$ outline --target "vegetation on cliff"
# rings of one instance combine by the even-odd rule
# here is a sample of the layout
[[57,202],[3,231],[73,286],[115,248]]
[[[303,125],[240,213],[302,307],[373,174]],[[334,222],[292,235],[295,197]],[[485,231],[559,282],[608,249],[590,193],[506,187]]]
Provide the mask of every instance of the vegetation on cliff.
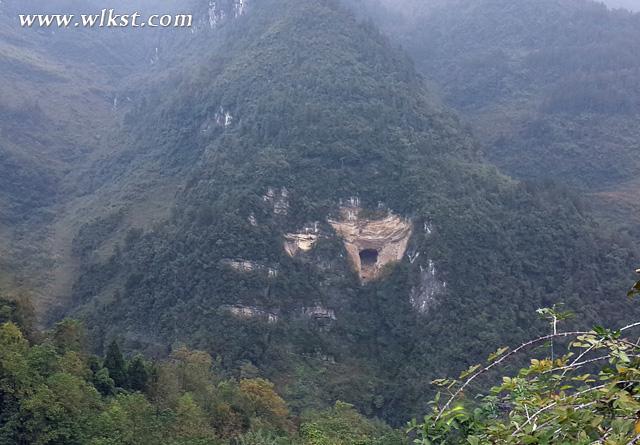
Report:
[[[79,231],[74,244],[85,254],[70,313],[87,321],[99,352],[121,335],[123,348],[161,354],[168,344],[186,344],[222,357],[222,366],[229,371],[249,361],[277,384],[297,412],[310,406],[330,406],[336,399],[355,404],[365,415],[378,415],[396,424],[425,410],[433,376],[457,371],[479,357],[488,347],[521,341],[542,327],[528,318],[537,309],[561,301],[589,322],[622,323],[635,312],[632,304],[621,311],[612,296],[624,293],[625,274],[635,259],[622,236],[605,237],[575,195],[560,188],[518,183],[482,161],[474,141],[453,116],[433,102],[410,61],[371,25],[360,23],[336,1],[266,0],[252,5],[247,14],[216,31],[198,35],[159,67],[161,78],[151,69],[148,85],[135,94],[123,128],[126,148],[118,156],[98,164],[97,177],[104,173],[132,189],[151,168],[161,170],[167,181],[181,181],[169,202],[171,217],[145,230],[127,230],[117,215],[89,223]],[[339,212],[340,202],[356,196],[369,211],[382,205],[411,220],[416,229],[408,247],[422,255],[413,263],[407,258],[387,269],[384,279],[362,286],[349,264],[342,243],[327,221]],[[317,222],[321,239],[309,253],[292,258],[284,250],[284,236]],[[412,306],[411,295],[431,278],[447,284],[426,315]],[[228,263],[236,258],[277,269],[277,274],[230,269]],[[305,308],[318,306],[332,310],[336,318],[328,323],[305,316]],[[238,305],[268,317],[238,318],[227,308]],[[422,273],[434,267],[434,275]]]

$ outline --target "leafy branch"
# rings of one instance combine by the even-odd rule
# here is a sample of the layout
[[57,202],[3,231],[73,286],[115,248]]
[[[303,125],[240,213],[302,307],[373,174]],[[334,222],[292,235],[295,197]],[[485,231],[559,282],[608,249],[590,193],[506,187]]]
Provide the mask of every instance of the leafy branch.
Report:
[[[459,379],[441,379],[433,382],[450,394],[445,403],[439,407],[440,393],[435,399],[431,413],[425,416],[423,424],[411,423],[410,428],[417,436],[415,443],[423,445],[465,443],[472,445],[539,443],[629,444],[638,442],[640,431],[640,346],[623,336],[640,325],[640,321],[615,330],[596,327],[590,331],[557,332],[558,321],[568,317],[555,308],[537,311],[551,321],[553,332],[526,342],[514,349],[502,348],[489,356],[486,364],[473,366],[461,374]],[[504,364],[518,354],[535,346],[561,338],[570,339],[562,356],[556,358],[532,359],[529,367],[521,370],[515,377],[503,377],[502,384],[492,388],[488,395],[467,399],[464,393],[477,378]]]
[[[637,295],[640,295],[640,281],[639,281],[635,283],[635,284],[632,288],[628,293],[629,298],[630,297],[633,297]],[[640,274],[640,269],[639,269],[635,271],[637,272],[636,273]]]

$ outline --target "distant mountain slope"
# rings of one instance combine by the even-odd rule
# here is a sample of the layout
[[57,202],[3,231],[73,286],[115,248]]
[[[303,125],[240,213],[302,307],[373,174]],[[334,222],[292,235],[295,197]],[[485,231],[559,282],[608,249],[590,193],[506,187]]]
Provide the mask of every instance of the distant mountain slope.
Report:
[[0,282],[0,292],[30,292],[40,285],[48,254],[46,226],[54,219],[54,209],[63,199],[65,192],[64,178],[100,145],[100,135],[114,120],[111,111],[112,94],[105,73],[91,65],[82,65],[65,57],[55,43],[59,39],[50,34],[33,30],[19,30],[14,22],[16,1],[2,2],[0,18],[0,210],[0,273],[5,272],[9,278]]
[[400,40],[413,56],[419,68],[440,90],[445,101],[461,112],[484,143],[490,160],[517,177],[538,180],[550,179],[593,193],[616,190],[622,194],[640,167],[640,135],[637,124],[640,113],[640,47],[634,43],[640,39],[640,15],[621,11],[610,11],[601,4],[582,0],[509,1],[505,0],[457,1],[447,2],[400,2],[387,5],[396,15],[384,15],[385,2],[354,2],[362,6],[370,6],[372,13],[389,33]]
[[[114,141],[117,136],[117,125],[127,104],[126,96],[119,95],[130,78],[147,68],[150,64],[159,36],[151,32],[139,32],[134,37],[131,30],[69,29],[19,28],[18,13],[94,13],[100,10],[100,2],[89,1],[59,0],[53,2],[5,0],[0,5],[0,273],[0,293],[22,293],[31,295],[40,315],[69,294],[75,263],[70,251],[70,241],[85,215],[76,215],[79,200],[86,209],[89,201],[93,203],[90,213],[99,215],[108,202],[94,193],[103,178],[85,176],[85,167],[104,157],[110,157],[121,149]],[[123,8],[140,7],[138,3],[122,3]]]
[[[381,415],[397,423],[423,411],[431,377],[462,367],[501,344],[512,343],[545,326],[531,321],[536,308],[562,301],[580,314],[580,323],[600,321],[620,322],[635,313],[618,311],[634,258],[621,239],[605,239],[569,192],[517,183],[483,162],[473,139],[453,115],[432,102],[410,60],[393,46],[371,25],[359,24],[338,2],[329,0],[266,0],[258,2],[226,2],[210,5],[192,38],[163,46],[160,63],[124,87],[132,101],[114,139],[121,148],[81,174],[96,181],[95,195],[111,197],[106,208],[79,205],[75,215],[85,215],[71,245],[81,267],[67,314],[86,318],[101,348],[102,340],[120,337],[129,348],[164,355],[168,346],[184,343],[221,355],[221,365],[229,371],[250,363],[266,370],[298,409],[343,400],[355,403],[367,414]],[[144,217],[152,193],[155,208],[166,215],[144,225],[132,221]]]

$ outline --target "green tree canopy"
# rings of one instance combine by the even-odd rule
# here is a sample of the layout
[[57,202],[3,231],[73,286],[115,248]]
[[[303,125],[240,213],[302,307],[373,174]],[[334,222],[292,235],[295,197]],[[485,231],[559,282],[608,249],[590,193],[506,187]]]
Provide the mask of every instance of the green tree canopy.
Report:
[[126,364],[124,358],[116,341],[114,339],[109,345],[103,366],[109,371],[109,375],[117,387],[123,388],[127,386],[127,377]]

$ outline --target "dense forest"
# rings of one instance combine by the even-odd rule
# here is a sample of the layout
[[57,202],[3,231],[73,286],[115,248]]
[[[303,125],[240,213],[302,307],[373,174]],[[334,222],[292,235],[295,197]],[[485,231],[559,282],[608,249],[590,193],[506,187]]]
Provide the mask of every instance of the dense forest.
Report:
[[[404,431],[395,431],[380,421],[371,421],[360,415],[352,405],[338,401],[330,409],[308,410],[295,417],[269,381],[259,377],[260,371],[249,364],[230,377],[209,354],[179,346],[162,362],[147,360],[138,354],[126,360],[115,340],[109,345],[103,358],[88,353],[86,333],[83,324],[69,319],[56,324],[52,330],[43,333],[34,330],[32,309],[25,300],[1,299],[0,310],[0,444],[75,444],[340,445],[470,444],[549,443],[591,444],[597,441],[611,445],[635,443],[640,437],[638,386],[640,346],[626,338],[640,323],[633,323],[616,330],[596,327],[592,330],[558,331],[558,326],[574,315],[551,308],[537,310],[553,326],[551,333],[528,341],[515,348],[501,347],[482,364],[473,365],[460,374],[459,379],[436,379],[432,383],[440,388],[422,422],[412,420]],[[466,395],[479,387],[473,381],[513,368],[506,364],[518,355],[530,356],[530,365],[511,376],[507,374],[485,395]],[[629,292],[630,297],[640,294],[640,281]]]
[[115,341],[110,344],[103,358],[89,353],[85,329],[81,323],[71,320],[57,323],[51,331],[40,333],[33,329],[29,307],[22,302],[2,299],[0,306],[0,444],[129,445],[157,444],[170,445],[311,445],[404,444],[403,434],[381,423],[364,419],[351,405],[337,401],[333,407],[318,411],[310,410],[299,416],[293,416],[271,382],[259,377],[259,370],[248,365],[236,376],[228,376],[208,353],[178,346],[163,362],[151,362],[138,355],[125,359]]
[[[370,24],[360,23],[336,1],[305,2],[266,1],[252,6],[253,12],[212,31],[218,38],[203,54],[208,33],[180,47],[181,64],[192,68],[186,73],[172,65],[155,67],[166,73],[159,82],[153,69],[145,87],[138,90],[124,120],[123,152],[98,164],[98,175],[136,190],[148,170],[162,170],[165,180],[178,181],[169,219],[145,229],[126,230],[127,207],[84,224],[74,239],[75,252],[83,257],[80,277],[74,287],[71,315],[87,319],[98,352],[119,335],[125,348],[162,356],[167,345],[181,343],[221,355],[225,368],[234,369],[249,361],[280,387],[294,410],[310,405],[325,406],[338,399],[355,404],[364,414],[382,416],[396,425],[425,410],[433,375],[454,372],[495,346],[518,341],[543,327],[528,321],[537,308],[561,302],[580,313],[585,324],[603,320],[616,324],[635,313],[632,306],[620,313],[615,296],[625,294],[626,273],[634,267],[634,255],[623,236],[604,236],[577,195],[560,187],[518,183],[482,161],[476,143],[452,115],[430,98],[411,62]],[[386,279],[362,286],[352,272],[342,244],[327,220],[337,215],[341,202],[357,196],[365,209],[383,207],[412,220],[415,227],[409,249],[423,256],[413,263],[406,259],[388,270]],[[283,249],[283,236],[317,223],[320,237],[315,249],[292,258]],[[435,283],[444,283],[427,312],[416,311],[410,295]],[[304,315],[317,306],[336,314],[327,320]],[[229,268],[234,260],[256,265],[251,271]],[[254,315],[248,319],[233,315],[238,306]]]
[[637,218],[640,207],[636,193],[639,162],[637,118],[640,113],[640,54],[637,42],[640,37],[640,15],[624,10],[610,10],[601,3],[580,0],[558,1],[550,0],[518,2],[495,0],[441,2],[437,0],[388,2],[382,0],[354,1],[362,10],[369,6],[370,16],[412,55],[420,72],[427,77],[444,102],[456,109],[481,141],[490,161],[517,178],[539,181],[551,181],[571,186],[584,195],[607,223],[625,226],[637,236],[637,228],[627,221]]
[[[573,314],[559,311],[555,307],[539,309],[539,313],[549,321],[553,329],[550,333],[530,340],[513,349],[501,348],[489,356],[485,363],[474,365],[462,373],[458,379],[440,379],[433,382],[441,388],[422,424],[412,421],[410,431],[418,436],[415,442],[423,445],[435,443],[502,444],[540,443],[559,444],[634,444],[640,440],[640,429],[638,391],[639,342],[633,342],[634,332],[640,324],[636,322],[617,329],[609,329],[599,326],[589,330],[562,330],[557,327]],[[489,393],[472,396],[472,383],[486,374],[507,368],[506,364],[519,354],[531,355],[535,349],[546,349],[538,358],[530,358],[530,364],[511,375],[503,375],[501,382],[490,389]],[[638,295],[640,287],[639,281],[629,293],[631,297]]]
[[[389,12],[378,1],[276,0],[194,2],[187,3],[197,15],[191,31],[132,34],[19,31],[0,15],[0,294],[8,298],[0,306],[0,443],[93,443],[384,445],[416,439],[426,444],[446,436],[453,443],[466,433],[484,444],[503,436],[482,433],[483,428],[509,430],[500,415],[511,409],[520,417],[521,400],[482,399],[484,411],[471,423],[475,405],[438,406],[434,379],[468,369],[492,351],[548,332],[548,321],[535,311],[556,305],[576,314],[562,325],[584,333],[596,325],[623,326],[638,320],[637,303],[623,299],[638,265],[637,224],[621,201],[636,205],[626,192],[637,178],[638,56],[638,16],[585,1],[455,1],[456,8],[435,1]],[[371,280],[362,280],[337,222],[346,218],[408,226],[405,248]],[[408,438],[398,428],[424,413]],[[527,357],[518,357],[503,374],[514,375]],[[615,213],[605,206],[604,193],[614,194]],[[7,0],[0,7],[15,13],[18,3]],[[81,2],[68,1],[64,7],[81,8]],[[458,418],[449,409],[468,409]],[[550,395],[559,387],[541,386]]]

